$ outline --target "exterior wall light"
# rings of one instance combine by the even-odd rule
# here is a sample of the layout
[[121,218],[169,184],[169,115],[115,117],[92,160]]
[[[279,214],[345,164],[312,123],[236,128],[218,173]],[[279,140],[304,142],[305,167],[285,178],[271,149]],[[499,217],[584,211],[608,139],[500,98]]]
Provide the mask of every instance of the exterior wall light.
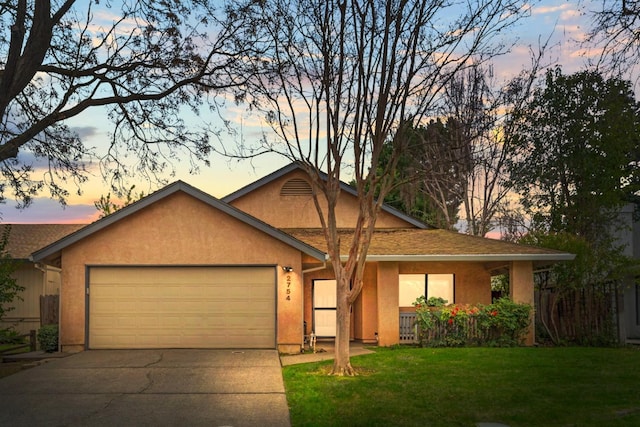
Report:
[[282,266],[282,269],[286,272],[293,272],[293,267],[289,266]]

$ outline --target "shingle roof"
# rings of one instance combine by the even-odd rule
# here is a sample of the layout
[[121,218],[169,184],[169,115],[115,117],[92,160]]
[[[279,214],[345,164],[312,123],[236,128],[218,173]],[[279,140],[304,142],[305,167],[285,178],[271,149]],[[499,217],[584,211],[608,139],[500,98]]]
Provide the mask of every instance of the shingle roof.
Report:
[[[370,245],[367,259],[372,260],[452,260],[479,260],[486,261],[509,260],[566,260],[573,259],[573,255],[555,250],[518,244],[492,239],[467,235],[446,230],[434,229],[429,230],[421,229],[382,229],[375,232]],[[326,244],[322,230],[285,229],[284,231],[298,239],[321,250],[326,250]],[[342,229],[339,233],[346,250],[352,236],[352,231]]]
[[4,224],[0,226],[0,232],[4,232],[7,227],[11,227],[7,249],[10,255],[15,259],[28,259],[32,253],[74,232],[87,225],[85,224]]

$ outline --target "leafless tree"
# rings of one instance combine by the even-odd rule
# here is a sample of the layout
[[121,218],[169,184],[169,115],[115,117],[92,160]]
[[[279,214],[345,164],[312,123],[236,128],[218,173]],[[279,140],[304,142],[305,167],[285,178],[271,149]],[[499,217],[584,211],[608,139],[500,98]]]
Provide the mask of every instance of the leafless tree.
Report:
[[[239,29],[231,22],[223,22],[215,17],[221,15],[212,1],[153,0],[112,2],[60,0],[14,0],[0,2],[0,178],[1,197],[10,192],[24,206],[44,188],[63,203],[68,194],[68,181],[76,182],[79,192],[87,176],[86,163],[99,157],[105,175],[116,185],[129,173],[144,174],[151,178],[170,168],[178,152],[189,158],[194,168],[208,161],[211,145],[209,133],[185,124],[181,110],[188,109],[195,113],[207,103],[215,109],[215,99],[209,96],[236,87],[243,81],[245,75],[236,71],[237,60],[244,52],[230,50],[228,41]],[[69,119],[80,115],[90,109],[112,123],[109,145],[106,151],[94,150],[68,123]]]
[[458,159],[467,175],[461,187],[462,211],[462,219],[466,233],[483,237],[498,225],[498,219],[508,208],[510,202],[509,197],[512,187],[507,169],[508,163],[516,153],[512,138],[518,132],[517,123],[510,119],[514,113],[522,109],[530,95],[539,70],[540,61],[544,53],[544,45],[532,58],[532,67],[505,84],[499,84],[494,80],[492,68],[476,64],[453,78],[447,87],[443,112],[460,123],[460,137],[468,148]]
[[[256,48],[259,52],[246,56],[257,70],[267,67],[271,72],[252,81],[252,109],[263,113],[273,133],[266,134],[261,145],[236,155],[253,156],[265,152],[277,152],[303,165],[313,183],[314,194],[337,284],[337,320],[336,355],[332,372],[337,375],[354,375],[349,356],[349,310],[360,293],[368,248],[384,195],[389,191],[398,153],[402,151],[408,125],[423,122],[434,116],[435,106],[451,76],[466,66],[472,57],[489,58],[508,49],[502,36],[511,25],[529,12],[524,1],[511,0],[442,1],[418,0],[260,0],[235,5],[234,16],[249,23],[254,33],[250,40],[240,40],[241,45]],[[340,181],[348,172],[357,189],[360,209],[352,240],[340,241],[336,222],[336,206],[340,192]],[[380,174],[376,171],[383,145],[386,140],[392,140],[393,156]],[[374,197],[375,188],[379,190],[379,197]]]

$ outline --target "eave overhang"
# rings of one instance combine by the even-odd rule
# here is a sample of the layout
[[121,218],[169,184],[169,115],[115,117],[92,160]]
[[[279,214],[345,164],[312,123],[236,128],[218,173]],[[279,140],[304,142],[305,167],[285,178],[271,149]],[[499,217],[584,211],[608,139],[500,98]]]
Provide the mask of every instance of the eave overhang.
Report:
[[[563,261],[570,261],[575,259],[575,255],[567,253],[561,253],[557,254],[449,254],[439,254],[435,255],[431,254],[423,255],[416,254],[406,255],[367,255],[366,260],[369,262],[417,262],[421,261],[438,262],[493,262],[516,261],[550,262]],[[341,261],[347,261],[348,255],[341,255]]]

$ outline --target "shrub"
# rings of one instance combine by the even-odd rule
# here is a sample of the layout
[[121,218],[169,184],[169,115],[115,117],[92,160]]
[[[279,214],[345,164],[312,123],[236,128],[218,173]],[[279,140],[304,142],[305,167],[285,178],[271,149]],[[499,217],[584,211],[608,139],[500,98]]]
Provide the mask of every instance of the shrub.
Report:
[[465,305],[429,306],[421,296],[416,302],[416,321],[420,330],[420,342],[422,346],[437,347],[449,347],[475,345],[492,346],[512,346],[521,345],[530,322],[531,306],[524,304],[517,304],[506,298],[502,298],[489,305],[479,305],[475,306]]
[[448,301],[440,297],[431,297],[426,301],[426,305],[430,307],[442,307],[446,305]]
[[37,335],[38,341],[42,350],[48,353],[55,352],[58,350],[58,325],[43,325],[39,330]]
[[0,329],[0,344],[21,344],[25,342],[25,338],[16,331],[10,328]]

